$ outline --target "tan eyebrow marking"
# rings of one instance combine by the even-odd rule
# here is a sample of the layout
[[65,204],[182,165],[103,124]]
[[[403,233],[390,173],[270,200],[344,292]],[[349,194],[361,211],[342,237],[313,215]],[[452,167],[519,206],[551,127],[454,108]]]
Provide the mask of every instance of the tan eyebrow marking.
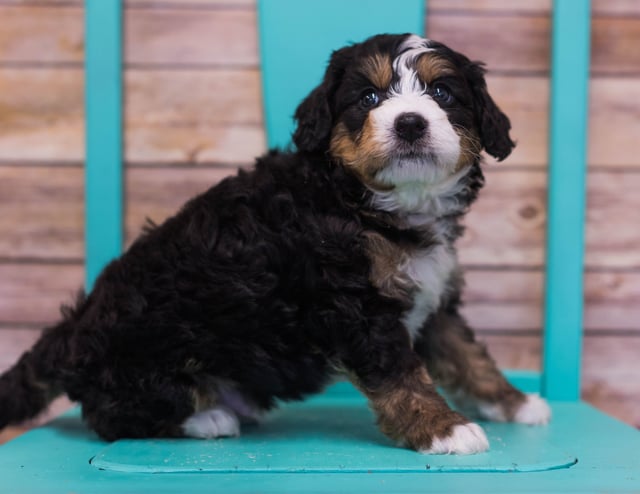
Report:
[[454,75],[456,70],[452,63],[446,59],[430,53],[425,53],[416,61],[416,68],[420,79],[426,83],[429,83],[441,77]]
[[389,56],[381,54],[375,54],[365,59],[363,63],[363,71],[366,77],[379,89],[384,90],[390,86],[393,74],[391,60]]

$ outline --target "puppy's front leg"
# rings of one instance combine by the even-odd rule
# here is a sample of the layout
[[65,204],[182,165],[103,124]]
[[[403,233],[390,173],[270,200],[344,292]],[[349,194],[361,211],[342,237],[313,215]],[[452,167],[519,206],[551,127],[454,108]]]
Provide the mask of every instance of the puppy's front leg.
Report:
[[508,382],[489,354],[485,346],[476,340],[470,328],[454,307],[439,311],[431,317],[414,346],[415,352],[422,357],[437,384],[443,388],[462,410],[485,419],[497,421],[510,421],[529,424],[545,424],[550,420],[551,410],[545,401],[537,395],[525,395]]
[[450,409],[444,399],[438,394],[434,385],[419,357],[412,351],[408,340],[404,346],[397,346],[398,342],[380,346],[371,344],[359,348],[360,355],[352,361],[351,369],[355,385],[361,389],[368,398],[372,408],[377,415],[379,428],[390,438],[423,453],[450,454],[472,454],[487,450],[489,446],[488,441],[483,431],[477,424],[471,423],[462,415]]

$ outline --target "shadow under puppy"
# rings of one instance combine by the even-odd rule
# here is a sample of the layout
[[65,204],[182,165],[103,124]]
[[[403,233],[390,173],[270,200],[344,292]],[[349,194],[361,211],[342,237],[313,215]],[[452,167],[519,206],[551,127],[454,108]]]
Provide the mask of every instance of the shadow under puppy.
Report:
[[273,151],[258,159],[254,169],[228,178],[191,201],[160,226],[149,226],[126,253],[103,270],[91,293],[63,312],[63,321],[44,332],[40,340],[0,380],[0,427],[33,417],[61,392],[81,403],[85,421],[104,439],[187,436],[205,438],[239,434],[241,420],[257,418],[277,401],[298,399],[319,391],[338,373],[344,373],[367,397],[383,432],[398,442],[425,453],[476,453],[489,448],[482,428],[450,408],[435,388],[439,384],[463,410],[485,419],[536,424],[548,422],[551,411],[541,398],[524,395],[507,382],[482,344],[478,343],[459,312],[463,279],[454,244],[463,231],[460,221],[483,184],[481,149],[501,160],[511,154],[510,123],[488,94],[482,66],[436,42],[407,34],[377,36],[333,53],[323,81],[296,109],[295,153]]

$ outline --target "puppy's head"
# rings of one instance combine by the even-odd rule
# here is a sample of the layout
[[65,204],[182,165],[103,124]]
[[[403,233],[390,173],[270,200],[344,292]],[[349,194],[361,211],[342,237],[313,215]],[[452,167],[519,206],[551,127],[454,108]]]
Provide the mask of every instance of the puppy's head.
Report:
[[300,105],[295,114],[298,125],[293,137],[298,150],[326,152],[357,174],[366,185],[374,190],[389,190],[408,183],[428,186],[443,182],[478,162],[481,149],[500,160],[507,158],[514,145],[509,136],[510,122],[487,93],[483,66],[439,43],[412,35],[378,35],[361,43],[343,48],[333,53],[323,81]]

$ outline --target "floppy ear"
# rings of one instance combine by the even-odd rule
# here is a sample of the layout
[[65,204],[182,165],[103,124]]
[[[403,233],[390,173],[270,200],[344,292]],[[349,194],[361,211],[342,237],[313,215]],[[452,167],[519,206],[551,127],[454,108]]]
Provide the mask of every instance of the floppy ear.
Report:
[[343,75],[348,60],[351,47],[347,47],[333,52],[322,83],[313,90],[301,103],[297,108],[294,117],[297,122],[297,127],[293,135],[293,141],[299,151],[305,151],[310,152],[328,150],[331,132],[333,125],[333,115],[331,103],[338,85]]
[[489,94],[487,88],[484,76],[485,71],[481,63],[472,63],[467,69],[469,80],[474,97],[474,104],[477,122],[479,127],[481,141],[484,148],[489,154],[501,161],[507,157],[511,152],[515,145],[508,134],[511,127],[509,119],[499,108]]
[[297,127],[293,135],[293,141],[299,151],[319,151],[328,147],[332,124],[332,118],[328,100],[327,88],[324,81],[308,95],[297,108],[294,117],[297,121]]

